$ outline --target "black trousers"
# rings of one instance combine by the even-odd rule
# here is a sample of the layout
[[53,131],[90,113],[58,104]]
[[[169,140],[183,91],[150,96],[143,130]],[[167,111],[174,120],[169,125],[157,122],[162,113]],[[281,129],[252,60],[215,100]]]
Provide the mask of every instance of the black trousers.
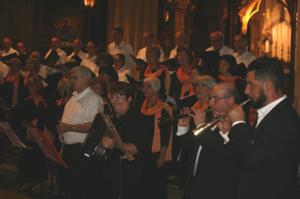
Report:
[[102,179],[100,173],[101,169],[100,166],[100,162],[97,160],[93,160],[87,159],[81,155],[81,144],[75,144],[71,145],[64,145],[63,159],[64,159],[68,166],[68,168],[64,170],[64,178],[65,184],[64,186],[66,194],[66,199],[97,199],[101,197]]
[[164,166],[160,168],[156,166],[158,158],[159,158],[159,153],[151,153],[145,166],[143,182],[144,186],[145,194],[144,198],[147,199],[154,199],[152,198],[159,199],[167,199],[168,197],[167,185],[166,180],[166,169]]

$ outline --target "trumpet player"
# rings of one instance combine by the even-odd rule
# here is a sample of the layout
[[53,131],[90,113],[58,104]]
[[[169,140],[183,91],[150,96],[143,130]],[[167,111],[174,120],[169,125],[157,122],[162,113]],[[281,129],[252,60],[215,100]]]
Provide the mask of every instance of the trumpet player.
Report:
[[298,116],[283,91],[284,76],[282,67],[280,62],[274,58],[262,57],[255,60],[249,65],[247,77],[247,84],[245,92],[252,100],[252,107],[257,109],[258,117],[252,128],[245,123],[245,115],[240,106],[238,106],[229,113],[229,117],[232,123],[232,127],[230,133],[230,141],[234,150],[238,152],[241,169],[241,173],[239,181],[238,194],[238,199],[264,199],[268,198],[277,199],[283,199],[287,198],[292,199],[296,198],[297,170],[299,163],[299,157],[300,132]]
[[[194,127],[202,124],[206,122],[206,113],[200,108],[192,108],[194,114],[191,114],[193,121],[188,118],[180,119],[178,125],[179,125],[177,133],[178,136],[182,136],[182,141],[189,147],[193,147],[194,151],[193,155],[192,172],[190,192],[191,194],[189,198],[194,199],[198,198],[205,199],[229,198],[234,199],[236,198],[237,176],[237,166],[232,152],[226,148],[229,141],[228,133],[230,128],[228,121],[220,121],[217,125],[213,126],[200,136],[197,138],[194,137],[191,131]],[[238,100],[239,97],[236,89],[233,85],[226,83],[220,83],[211,88],[206,91],[210,108],[213,112],[213,116],[217,117],[219,115],[229,112]]]

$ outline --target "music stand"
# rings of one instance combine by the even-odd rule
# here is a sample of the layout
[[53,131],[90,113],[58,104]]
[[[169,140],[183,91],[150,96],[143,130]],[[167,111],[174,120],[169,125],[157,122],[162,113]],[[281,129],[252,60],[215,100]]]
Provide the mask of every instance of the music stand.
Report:
[[47,132],[43,131],[42,132],[40,131],[36,128],[30,128],[30,130],[29,132],[33,138],[39,146],[42,151],[46,157],[54,161],[61,166],[65,168],[68,168],[68,166],[65,162],[61,157],[59,153],[55,147],[52,140],[50,136]]
[[20,148],[26,149],[27,147],[20,139],[16,134],[9,124],[8,122],[0,122],[0,127],[3,131],[4,133],[9,139],[13,145],[14,146]]

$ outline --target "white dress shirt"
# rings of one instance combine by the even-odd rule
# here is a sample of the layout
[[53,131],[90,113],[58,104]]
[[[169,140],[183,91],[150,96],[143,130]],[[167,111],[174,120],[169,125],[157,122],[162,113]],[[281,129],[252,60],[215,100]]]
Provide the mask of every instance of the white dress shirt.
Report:
[[96,63],[97,57],[97,55],[94,56],[90,58],[88,56],[84,59],[82,60],[81,65],[86,67],[90,69],[95,75],[97,78],[99,75],[99,67]]
[[19,52],[13,48],[11,48],[7,51],[3,50],[2,52],[1,50],[2,57],[3,57],[16,53],[18,56],[19,54]]
[[[139,50],[136,58],[139,59],[141,59],[145,61],[146,62],[147,62],[146,57],[146,55],[147,47],[143,47],[145,48],[142,48]],[[160,57],[159,62],[163,62],[165,59],[164,60],[165,56],[165,55],[162,49],[160,47]]]
[[286,97],[288,96],[284,95],[283,96],[274,101],[259,109],[257,109],[257,120],[256,127],[260,124],[262,120],[266,117],[269,112],[273,109],[281,102],[285,99],[286,99]]
[[[103,102],[102,98],[89,88],[87,88],[80,93],[74,92],[72,97],[68,101],[65,106],[61,122],[69,124],[82,124],[90,122],[93,122],[94,118],[95,118],[96,114],[103,111]],[[64,144],[70,144],[83,143],[88,133],[84,133],[73,131],[69,131],[62,134],[62,139],[61,139]]]
[[[59,57],[59,58],[55,64],[56,65],[58,65],[66,63],[67,57],[67,55],[62,49],[58,48],[54,51],[56,51]],[[56,68],[50,67],[48,67],[48,74],[54,74],[60,72],[60,70]],[[51,53],[53,49],[51,48],[50,48],[45,55],[44,59],[48,59],[47,58]]]
[[120,83],[121,82],[125,82],[129,83],[129,82],[126,75],[132,76],[130,69],[127,68],[129,67],[124,66],[118,70],[117,71]]
[[[88,56],[88,54],[80,50],[77,54],[78,57],[82,60],[86,59]],[[74,50],[67,58],[67,61],[70,61],[75,54]]]
[[169,59],[176,58],[177,54],[177,49],[178,47],[177,46],[171,50],[169,57]]
[[[227,46],[223,45],[221,49],[219,51],[220,56],[227,55],[232,55],[234,52],[234,50]],[[204,51],[215,51],[214,47],[212,46],[208,48]]]
[[246,51],[244,53],[240,55],[236,52],[232,55],[235,57],[235,58],[237,62],[237,64],[241,64],[242,62],[248,69],[249,64],[254,60],[257,58],[251,53],[252,52]]
[[126,43],[125,41],[121,41],[119,45],[118,46],[115,42],[111,42],[108,46],[108,53],[114,56],[119,53],[121,53],[125,55],[125,65],[129,67],[130,68],[134,66],[135,64],[133,60],[130,55],[133,55],[133,49],[130,44]]

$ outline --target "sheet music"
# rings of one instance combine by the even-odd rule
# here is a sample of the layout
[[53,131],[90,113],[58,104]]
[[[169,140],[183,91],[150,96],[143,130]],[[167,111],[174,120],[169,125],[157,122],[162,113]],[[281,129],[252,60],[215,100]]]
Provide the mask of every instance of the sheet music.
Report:
[[5,135],[7,135],[12,144],[17,147],[22,148],[27,148],[27,147],[20,139],[15,133],[13,129],[11,127],[8,122],[0,122],[0,127],[3,131]]

